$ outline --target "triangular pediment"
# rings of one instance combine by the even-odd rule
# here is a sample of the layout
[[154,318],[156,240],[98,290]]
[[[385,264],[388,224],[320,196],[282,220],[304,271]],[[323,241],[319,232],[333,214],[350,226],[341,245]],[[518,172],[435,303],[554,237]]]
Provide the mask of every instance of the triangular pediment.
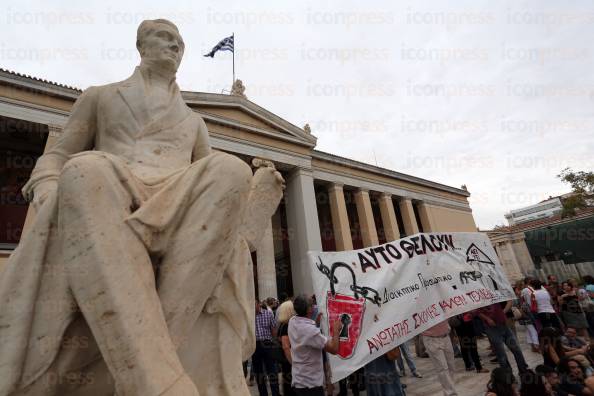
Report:
[[309,147],[315,147],[316,137],[267,110],[241,96],[183,91],[182,95],[186,103],[203,117],[207,123],[218,124],[241,129],[254,133],[265,135]]

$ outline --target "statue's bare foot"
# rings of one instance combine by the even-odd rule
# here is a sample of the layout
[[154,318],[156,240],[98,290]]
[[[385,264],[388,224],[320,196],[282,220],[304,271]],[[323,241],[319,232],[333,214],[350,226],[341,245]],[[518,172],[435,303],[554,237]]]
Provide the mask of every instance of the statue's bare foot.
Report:
[[282,197],[285,182],[281,174],[277,171],[272,163],[268,161],[258,159],[254,159],[252,163],[257,169],[252,179],[251,188],[246,211],[243,234],[248,242],[251,249],[255,249],[268,224],[271,217],[275,212]]

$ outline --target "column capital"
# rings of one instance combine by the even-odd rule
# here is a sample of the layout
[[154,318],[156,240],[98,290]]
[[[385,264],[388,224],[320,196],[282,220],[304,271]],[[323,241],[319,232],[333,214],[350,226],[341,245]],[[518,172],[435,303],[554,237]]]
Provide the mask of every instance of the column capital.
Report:
[[344,188],[344,184],[342,183],[330,183],[328,186],[328,190],[333,190],[338,189],[343,190]]
[[313,169],[310,168],[296,167],[290,171],[286,181],[288,182],[294,178],[298,176],[304,176],[313,178]]
[[360,193],[369,194],[369,189],[365,188],[357,188],[356,192]]
[[380,196],[383,198],[387,198],[391,199],[392,197],[394,195],[388,192],[382,192]]

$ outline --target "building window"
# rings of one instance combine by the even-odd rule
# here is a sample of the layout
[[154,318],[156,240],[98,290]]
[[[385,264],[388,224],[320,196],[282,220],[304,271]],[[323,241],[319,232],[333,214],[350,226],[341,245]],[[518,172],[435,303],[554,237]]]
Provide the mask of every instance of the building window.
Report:
[[28,205],[20,191],[29,178],[37,160],[43,152],[48,135],[48,126],[23,120],[0,116],[0,249],[14,249],[19,242],[27,213]]

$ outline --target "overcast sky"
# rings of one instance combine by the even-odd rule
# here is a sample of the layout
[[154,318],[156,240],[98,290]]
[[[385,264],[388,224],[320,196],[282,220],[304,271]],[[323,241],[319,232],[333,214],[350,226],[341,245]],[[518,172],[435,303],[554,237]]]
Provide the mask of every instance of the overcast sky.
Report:
[[186,43],[186,53],[177,77],[182,90],[217,92],[228,89],[232,81],[231,53],[218,53],[214,59],[202,57],[221,39],[235,32],[237,77],[244,81],[249,99],[300,127],[309,122],[318,140],[317,149],[457,187],[466,184],[472,195],[470,201],[477,224],[482,230],[505,222],[503,213],[570,190],[555,177],[565,167],[592,171],[594,159],[594,2],[586,1],[379,1],[106,1],[96,2],[66,1],[2,1],[0,20],[0,67],[81,88],[121,80],[129,76],[139,60],[135,47],[135,30],[142,19],[164,17],[176,22]]

